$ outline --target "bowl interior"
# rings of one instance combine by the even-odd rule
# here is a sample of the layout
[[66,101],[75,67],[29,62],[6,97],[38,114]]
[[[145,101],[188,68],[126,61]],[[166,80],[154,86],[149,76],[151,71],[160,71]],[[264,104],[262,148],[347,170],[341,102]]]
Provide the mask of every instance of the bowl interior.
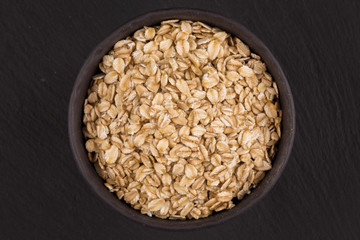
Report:
[[[147,13],[123,25],[117,29],[97,46],[89,56],[82,67],[77,77],[70,100],[69,109],[69,134],[71,146],[76,162],[81,172],[96,193],[106,202],[122,214],[133,220],[149,226],[166,229],[191,229],[214,225],[238,215],[250,207],[269,191],[278,179],[289,157],[293,142],[295,131],[295,111],[291,91],[284,74],[279,64],[266,46],[254,35],[241,24],[214,13],[191,9],[171,9]],[[87,90],[90,84],[92,76],[98,71],[98,64],[103,56],[109,51],[116,42],[130,35],[143,26],[150,26],[159,24],[162,21],[168,19],[179,19],[186,20],[201,21],[212,26],[215,26],[239,38],[249,46],[251,50],[260,56],[267,66],[268,70],[271,74],[278,85],[280,102],[283,113],[282,128],[282,136],[278,144],[278,151],[273,161],[273,168],[268,172],[264,178],[252,192],[241,200],[237,202],[234,208],[214,214],[206,218],[197,220],[165,220],[154,217],[151,218],[138,212],[122,201],[121,201],[103,185],[103,181],[96,173],[92,163],[88,160],[87,153],[84,146],[85,142],[81,131],[82,123],[83,104],[85,99]]]

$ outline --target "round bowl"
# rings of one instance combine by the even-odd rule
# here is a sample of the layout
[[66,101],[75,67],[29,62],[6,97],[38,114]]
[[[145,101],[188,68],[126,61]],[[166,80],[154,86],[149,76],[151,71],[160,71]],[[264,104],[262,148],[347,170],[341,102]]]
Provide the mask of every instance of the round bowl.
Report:
[[[291,91],[285,76],[278,62],[266,46],[252,33],[239,23],[220,15],[209,12],[191,9],[168,9],[147,13],[130,21],[118,28],[99,44],[94,49],[86,60],[79,73],[75,82],[71,96],[68,116],[70,141],[75,160],[83,176],[95,192],[108,204],[121,214],[133,220],[142,224],[158,228],[173,230],[190,229],[200,228],[219,224],[229,219],[239,215],[252,206],[264,196],[274,185],[279,178],[287,162],[292,148],[295,131],[295,111]],[[145,26],[157,25],[162,21],[167,19],[176,19],[201,21],[210,25],[218,27],[239,38],[243,41],[250,47],[252,51],[261,56],[278,87],[280,103],[283,112],[282,129],[282,136],[278,143],[278,150],[273,161],[273,168],[266,175],[257,187],[248,195],[238,202],[234,208],[211,215],[209,217],[197,220],[171,220],[161,219],[144,215],[119,199],[104,186],[104,182],[97,174],[92,163],[89,161],[85,147],[85,141],[82,132],[82,127],[83,105],[92,77],[98,70],[98,65],[102,58],[113,46],[118,41],[132,34],[137,30]]]

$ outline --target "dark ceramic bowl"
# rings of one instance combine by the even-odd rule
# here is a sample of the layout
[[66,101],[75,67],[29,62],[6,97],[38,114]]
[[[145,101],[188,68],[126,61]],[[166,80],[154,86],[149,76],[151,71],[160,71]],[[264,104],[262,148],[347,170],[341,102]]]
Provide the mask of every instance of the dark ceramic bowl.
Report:
[[[233,217],[238,216],[253,205],[265,195],[274,185],[280,176],[287,162],[292,148],[295,130],[295,111],[291,91],[283,72],[279,64],[266,46],[252,33],[239,23],[225,17],[212,13],[198,10],[188,9],[172,9],[168,10],[162,10],[148,13],[134,19],[118,28],[97,46],[91,53],[85,62],[78,75],[71,96],[69,108],[69,132],[71,147],[77,164],[82,174],[95,192],[108,204],[121,214],[137,222],[154,227],[173,230],[202,228],[203,227],[219,224]],[[165,220],[154,217],[151,218],[133,209],[123,201],[119,201],[115,194],[112,193],[104,186],[103,181],[96,173],[92,163],[89,162],[84,144],[84,138],[81,130],[82,126],[83,105],[89,85],[93,75],[98,71],[98,64],[102,58],[112,47],[116,42],[132,34],[137,30],[145,26],[157,25],[162,21],[168,19],[179,19],[201,21],[213,26],[218,27],[239,38],[249,45],[252,51],[260,55],[267,66],[268,70],[272,75],[278,86],[280,97],[280,103],[283,111],[282,132],[282,136],[278,144],[278,151],[273,162],[273,168],[269,171],[261,182],[252,192],[239,202],[232,209],[217,213],[206,218],[197,220]]]

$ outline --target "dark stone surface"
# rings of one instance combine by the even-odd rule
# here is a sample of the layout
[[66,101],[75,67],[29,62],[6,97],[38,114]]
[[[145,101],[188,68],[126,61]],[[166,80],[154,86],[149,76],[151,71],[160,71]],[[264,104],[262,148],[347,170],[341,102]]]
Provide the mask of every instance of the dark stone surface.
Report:
[[[360,201],[360,139],[359,134],[360,76],[360,27],[360,1],[180,1],[73,1],[65,3],[52,1],[0,1],[0,62],[1,89],[0,126],[0,239],[207,239],[360,239]],[[191,7],[213,11],[239,21],[260,38],[270,49],[282,66],[293,92],[297,117],[297,130],[292,155],[282,176],[272,191],[258,203],[239,217],[218,226],[198,231],[173,232],[154,229],[136,224],[117,213],[93,193],[76,168],[70,149],[67,132],[67,107],[74,80],[85,58],[96,45],[117,27],[136,16],[151,10],[171,7]]]

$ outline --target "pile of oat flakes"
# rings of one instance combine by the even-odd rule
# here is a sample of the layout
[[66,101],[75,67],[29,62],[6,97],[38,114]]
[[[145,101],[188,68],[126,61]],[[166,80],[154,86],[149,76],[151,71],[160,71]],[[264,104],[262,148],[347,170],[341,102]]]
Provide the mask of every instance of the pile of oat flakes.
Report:
[[145,27],[135,32],[133,36],[116,43],[114,47],[103,59],[99,66],[101,73],[94,76],[84,106],[84,134],[90,161],[93,162],[98,173],[105,181],[105,186],[136,209],[147,215],[173,219],[200,218],[209,216],[212,212],[232,208],[234,198],[240,199],[261,181],[267,170],[271,169],[271,161],[275,153],[275,145],[280,137],[280,126],[282,114],[279,108],[277,87],[270,74],[266,72],[266,66],[256,54],[250,52],[250,48],[240,40],[223,31],[200,22],[168,20],[155,27]]

